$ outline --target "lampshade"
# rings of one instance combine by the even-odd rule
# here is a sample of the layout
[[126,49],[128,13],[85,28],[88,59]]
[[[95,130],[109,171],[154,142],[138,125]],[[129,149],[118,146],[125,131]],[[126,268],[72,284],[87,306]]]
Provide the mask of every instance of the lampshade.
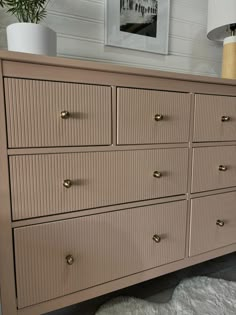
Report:
[[208,17],[207,36],[210,40],[219,41],[223,41],[225,37],[230,36],[230,31],[228,34],[227,30],[227,26],[231,24],[235,24],[236,22],[236,0],[208,0]]

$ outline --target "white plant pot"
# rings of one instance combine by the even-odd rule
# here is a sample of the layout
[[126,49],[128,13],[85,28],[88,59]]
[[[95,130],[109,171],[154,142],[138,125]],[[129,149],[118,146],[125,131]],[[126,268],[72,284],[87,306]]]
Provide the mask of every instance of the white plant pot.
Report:
[[49,28],[45,26],[39,24],[29,23],[15,23],[7,26],[7,32],[8,50],[28,53],[55,56],[57,51],[57,37],[55,32]]

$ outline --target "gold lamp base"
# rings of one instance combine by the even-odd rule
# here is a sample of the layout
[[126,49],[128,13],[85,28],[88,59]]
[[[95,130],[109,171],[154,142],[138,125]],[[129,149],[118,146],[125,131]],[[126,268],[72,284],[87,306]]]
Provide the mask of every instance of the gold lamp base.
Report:
[[223,55],[222,70],[222,78],[232,79],[236,79],[236,36],[229,36],[231,37],[227,37],[224,41]]

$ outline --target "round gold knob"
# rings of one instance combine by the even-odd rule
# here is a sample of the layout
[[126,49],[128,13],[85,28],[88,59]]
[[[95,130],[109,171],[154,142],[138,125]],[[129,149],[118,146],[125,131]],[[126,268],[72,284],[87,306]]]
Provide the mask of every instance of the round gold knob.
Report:
[[161,237],[159,235],[155,234],[152,239],[157,243],[160,243],[161,241]]
[[63,181],[63,186],[68,189],[69,188],[73,185],[72,184],[71,180],[67,179]]
[[68,265],[73,265],[74,261],[74,259],[72,255],[68,255],[67,257],[66,255],[66,261]]
[[220,165],[219,167],[219,171],[227,171],[227,166],[223,165]]
[[61,112],[60,117],[63,119],[67,119],[71,116],[70,115],[69,111],[64,110],[64,111]]
[[220,226],[218,227],[223,227],[225,224],[225,222],[221,220],[217,220],[216,223],[216,225]]
[[162,177],[162,173],[158,171],[154,171],[153,176],[153,177],[157,178],[161,178]]
[[156,114],[154,118],[156,120],[154,121],[159,121],[163,120],[164,116],[160,114]]
[[226,122],[230,121],[230,116],[222,116],[221,119],[222,122]]

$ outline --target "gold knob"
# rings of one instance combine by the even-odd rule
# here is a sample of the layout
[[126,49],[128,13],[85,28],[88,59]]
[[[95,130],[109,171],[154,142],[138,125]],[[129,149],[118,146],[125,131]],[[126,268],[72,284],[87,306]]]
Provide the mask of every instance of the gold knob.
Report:
[[72,184],[71,180],[67,179],[63,181],[63,186],[68,189],[69,188],[73,185]]
[[70,113],[67,111],[65,110],[61,112],[60,116],[62,119],[66,119],[70,117]]
[[156,120],[154,121],[159,121],[163,120],[164,116],[160,114],[156,114],[154,118]]
[[72,255],[68,255],[67,257],[66,255],[66,261],[68,265],[73,265],[74,261],[74,259]]
[[220,165],[219,167],[219,171],[227,171],[227,166],[223,165]]
[[222,116],[221,119],[222,122],[226,122],[230,121],[230,116]]
[[162,173],[158,171],[154,171],[153,176],[153,177],[157,178],[161,178],[162,177]]
[[161,241],[161,237],[159,235],[155,234],[152,239],[157,243],[160,243]]
[[225,222],[221,220],[217,220],[216,223],[216,225],[220,226],[218,227],[223,227],[225,224]]

